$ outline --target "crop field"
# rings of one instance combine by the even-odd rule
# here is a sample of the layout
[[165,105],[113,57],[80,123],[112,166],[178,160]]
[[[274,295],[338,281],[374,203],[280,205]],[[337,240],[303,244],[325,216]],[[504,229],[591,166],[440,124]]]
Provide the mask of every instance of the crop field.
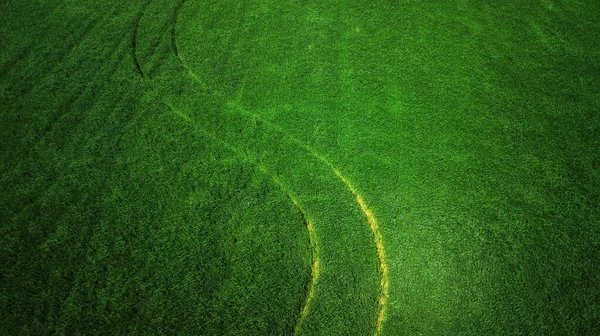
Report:
[[139,0],[135,1],[65,0],[0,0],[0,335],[600,335],[600,2],[579,0],[447,1],[213,0]]

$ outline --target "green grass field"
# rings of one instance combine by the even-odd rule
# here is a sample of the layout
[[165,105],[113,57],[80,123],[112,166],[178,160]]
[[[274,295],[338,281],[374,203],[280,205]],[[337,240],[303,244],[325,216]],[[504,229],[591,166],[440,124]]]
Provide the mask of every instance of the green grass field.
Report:
[[480,2],[464,0],[432,1],[230,1],[142,0],[136,1],[0,0],[0,335],[600,335],[600,1],[561,0]]

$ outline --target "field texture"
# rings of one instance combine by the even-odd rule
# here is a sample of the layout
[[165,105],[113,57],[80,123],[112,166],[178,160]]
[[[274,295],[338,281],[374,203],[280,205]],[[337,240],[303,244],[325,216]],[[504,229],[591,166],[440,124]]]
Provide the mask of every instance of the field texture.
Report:
[[0,0],[0,335],[600,335],[600,2],[571,0],[509,1],[296,1],[254,0],[244,1],[140,0],[136,1]]

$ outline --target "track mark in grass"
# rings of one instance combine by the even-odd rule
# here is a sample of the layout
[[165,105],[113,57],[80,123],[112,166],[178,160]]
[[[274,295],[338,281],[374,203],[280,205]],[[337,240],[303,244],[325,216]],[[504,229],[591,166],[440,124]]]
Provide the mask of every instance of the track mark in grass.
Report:
[[0,65],[0,78],[3,78],[5,75],[7,73],[19,62],[23,60],[31,51],[35,46],[36,45],[35,41],[30,43],[25,47],[11,59],[5,62],[5,64]]
[[388,267],[385,254],[385,249],[377,220],[372,211],[368,206],[361,195],[353,186],[347,178],[338,170],[335,167],[331,166],[337,176],[342,180],[355,196],[356,200],[366,217],[373,235],[379,261],[380,277],[380,296],[378,302],[379,306],[379,310],[376,327],[375,335],[379,335],[381,332],[383,322],[385,318],[386,305],[389,298],[389,288]]
[[259,169],[263,171],[263,173],[271,177],[273,180],[288,197],[301,214],[309,236],[309,241],[312,257],[309,283],[307,285],[307,291],[305,300],[300,310],[299,318],[294,330],[294,334],[297,335],[301,329],[302,324],[308,314],[311,302],[314,296],[315,285],[319,276],[319,268],[318,247],[314,227],[312,222],[302,207],[297,199],[287,187],[281,182],[277,176],[272,174],[262,165],[258,165]]
[[[134,62],[140,65],[140,69],[143,69],[143,65],[154,55],[167,34],[170,35],[173,52],[179,59],[179,52],[174,43],[175,26],[181,8],[185,2],[185,0],[179,0],[170,14],[164,22],[156,35],[158,38],[150,44],[145,54],[142,54],[141,61],[136,51],[134,55]],[[138,26],[145,14],[147,8],[153,0],[149,0],[144,6],[141,12],[139,19],[136,16]],[[146,72],[143,72],[145,76],[152,77],[153,73],[152,64],[148,64]],[[138,28],[136,26],[134,33],[134,42],[137,50]],[[169,33],[169,28],[171,32]]]
[[181,8],[185,2],[185,0],[180,0],[177,5],[173,13],[173,16],[171,30],[170,34],[171,38],[171,44],[173,51],[177,57],[181,60],[178,48],[176,42],[176,26],[178,21]]
[[76,49],[93,30],[97,27],[99,22],[103,21],[109,15],[105,13],[100,18],[91,18],[84,24],[82,28],[64,40],[66,42],[62,48],[58,49],[45,59],[44,66],[40,66],[37,70],[31,77],[25,77],[20,80],[22,81],[15,81],[11,88],[12,92],[11,95],[17,97],[23,96],[31,91],[45,78],[52,74],[56,73],[56,69],[63,63],[62,61],[72,54]]
[[[383,240],[376,218],[362,196],[349,180],[324,156],[316,151],[310,146],[288,132],[278,125],[262,118],[258,115],[244,109],[239,103],[240,99],[239,94],[236,100],[228,104],[233,108],[239,112],[262,122],[269,127],[275,130],[291,140],[327,166],[331,169],[338,179],[342,181],[354,196],[361,210],[365,216],[371,230],[378,259],[378,265],[380,276],[380,292],[378,300],[378,314],[376,324],[375,335],[380,335],[385,318],[386,308],[389,297],[389,282],[388,267]],[[177,55],[184,68],[190,76],[192,78],[205,88],[216,94],[216,90],[208,87],[206,85],[192,69],[187,66],[180,55]]]
[[[212,91],[215,91],[209,88],[204,81],[201,80],[189,67],[181,55],[179,54],[176,41],[175,34],[174,32],[173,35],[173,45],[176,51],[176,55],[182,66],[190,76],[191,77],[204,89]],[[172,31],[175,31],[175,27],[174,30]]]
[[181,58],[178,47],[176,41],[176,30],[177,22],[178,22],[181,9],[185,2],[185,0],[180,0],[177,5],[174,11],[173,16],[171,30],[170,34],[171,36],[171,44],[173,51],[178,59],[179,59],[184,67],[186,67],[185,63]]
[[[119,64],[122,62],[129,48],[126,39],[123,39],[110,53],[107,57],[104,65],[98,69],[98,74],[94,79],[87,82],[67,97],[65,101],[61,103],[57,109],[61,113],[55,113],[50,116],[44,127],[40,129],[36,138],[36,146],[42,144],[47,135],[60,125],[59,121],[71,115],[73,107],[85,97],[87,101],[94,101],[106,81],[114,75],[118,69]],[[84,95],[89,92],[89,96]]]
[[[350,181],[326,157],[316,151],[310,146],[288,132],[278,125],[262,118],[258,115],[244,109],[239,102],[240,98],[238,94],[238,98],[229,104],[229,105],[239,112],[263,123],[288,138],[330,168],[337,178],[342,181],[354,196],[369,225],[369,227],[372,233],[378,259],[378,265],[380,276],[378,307],[378,313],[376,323],[375,335],[380,335],[383,323],[385,319],[386,307],[389,297],[389,282],[388,267],[383,240],[376,218],[362,196]],[[172,44],[176,55],[185,70],[191,78],[204,88],[217,95],[219,91],[210,87],[188,66],[179,51],[177,46],[176,31],[176,24],[174,24],[172,32]],[[309,291],[309,296],[307,296],[307,303],[302,310],[300,318],[300,323],[308,312],[308,303],[312,297],[312,291]],[[313,277],[318,276],[318,259],[313,259]],[[307,228],[309,234],[314,233],[314,229],[311,223],[307,221]],[[186,1],[181,0],[181,6]],[[201,130],[206,134],[209,134],[205,130]],[[215,138],[214,134],[209,136]],[[182,112],[176,112],[177,115]],[[187,116],[183,118],[190,119]],[[171,105],[168,106],[173,109]]]
[[240,112],[262,122],[287,137],[329,167],[337,177],[343,182],[353,195],[366,218],[372,233],[378,259],[378,265],[380,276],[380,294],[378,300],[378,313],[376,325],[375,336],[381,333],[383,323],[385,319],[386,307],[389,297],[389,282],[388,267],[383,240],[376,217],[365,201],[363,197],[346,176],[341,173],[330,160],[316,151],[310,146],[289,133],[279,126],[269,121],[262,118],[256,114],[246,110],[236,101],[230,105]]
[[[315,293],[315,287],[319,277],[320,268],[318,243],[313,223],[298,199],[293,193],[276,175],[271,172],[263,165],[258,162],[253,162],[257,169],[265,175],[270,177],[273,181],[290,200],[301,215],[308,234],[311,253],[311,264],[309,281],[307,285],[305,299],[300,309],[298,320],[294,329],[294,335],[298,334],[307,315],[310,309],[310,305]],[[188,115],[176,108],[168,100],[163,103],[168,106],[175,115],[190,123],[196,129],[205,135],[228,148],[238,156],[243,158],[248,159],[247,155],[234,146],[219,138],[214,134],[194,124],[192,119]]]
[[191,123],[192,122],[191,118],[187,115],[176,109],[171,106],[173,105],[167,104],[167,106],[169,106],[173,112],[174,113],[178,116]]
[[139,11],[135,18],[134,23],[134,27],[132,33],[132,39],[131,44],[133,61],[137,72],[143,80],[144,77],[144,73],[140,64],[137,54],[137,39],[140,22],[144,14],[146,9],[150,4],[152,0],[148,0],[142,7]]
[[38,19],[37,24],[44,24],[44,29],[40,31],[44,32],[33,41],[29,42],[23,49],[14,56],[6,61],[5,63],[0,65],[0,78],[3,78],[9,71],[13,71],[15,66],[20,62],[24,61],[26,57],[34,51],[38,52],[41,44],[39,42],[42,38],[46,38],[48,34],[49,30],[49,26],[47,22],[48,18],[52,18],[56,12],[62,9],[62,5],[56,5],[50,10],[45,12],[45,17],[41,19],[37,18]]
[[186,0],[181,0],[176,9],[174,17],[173,24],[171,32],[171,43],[173,50],[175,54],[182,66],[191,77],[199,84],[200,84],[203,89],[209,89],[205,82],[200,79],[189,67],[183,58],[179,51],[177,43],[176,30],[177,24],[179,17],[180,12]]
[[294,334],[297,335],[301,329],[303,323],[309,311],[310,305],[314,296],[315,288],[319,275],[320,265],[318,255],[318,246],[316,240],[316,234],[312,222],[305,216],[305,222],[306,226],[309,236],[309,242],[311,246],[312,255],[311,272],[309,283],[307,287],[307,292],[305,301],[301,309],[298,321],[294,330]]

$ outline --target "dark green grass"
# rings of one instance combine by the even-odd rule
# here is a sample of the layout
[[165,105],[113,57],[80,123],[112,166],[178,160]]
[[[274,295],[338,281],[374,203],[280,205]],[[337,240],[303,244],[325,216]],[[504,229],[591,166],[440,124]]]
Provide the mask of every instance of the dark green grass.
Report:
[[41,73],[13,68],[5,70],[8,76],[23,72],[32,78],[4,82],[3,108],[2,239],[2,334],[215,334],[288,334],[293,331],[305,298],[309,274],[310,253],[303,219],[286,194],[252,163],[202,135],[173,115],[152,90],[148,89],[135,72],[131,41],[137,6],[122,9],[115,6],[109,12],[87,13],[94,24],[82,23],[80,29],[72,23],[74,36],[65,41],[58,39],[52,49],[61,51],[44,62],[42,55],[31,53],[18,62],[40,63]]
[[309,283],[311,252],[302,211],[314,224],[321,266],[309,312],[298,330],[305,335],[374,334],[379,290],[378,259],[367,222],[349,189],[315,153],[323,155],[355,185],[380,222],[390,273],[390,296],[382,334],[528,334],[599,334],[600,270],[600,118],[600,6],[586,1],[516,1],[487,5],[470,1],[345,3],[337,1],[208,1],[157,0],[130,2],[0,1],[0,252],[0,334],[291,334],[296,327]]

